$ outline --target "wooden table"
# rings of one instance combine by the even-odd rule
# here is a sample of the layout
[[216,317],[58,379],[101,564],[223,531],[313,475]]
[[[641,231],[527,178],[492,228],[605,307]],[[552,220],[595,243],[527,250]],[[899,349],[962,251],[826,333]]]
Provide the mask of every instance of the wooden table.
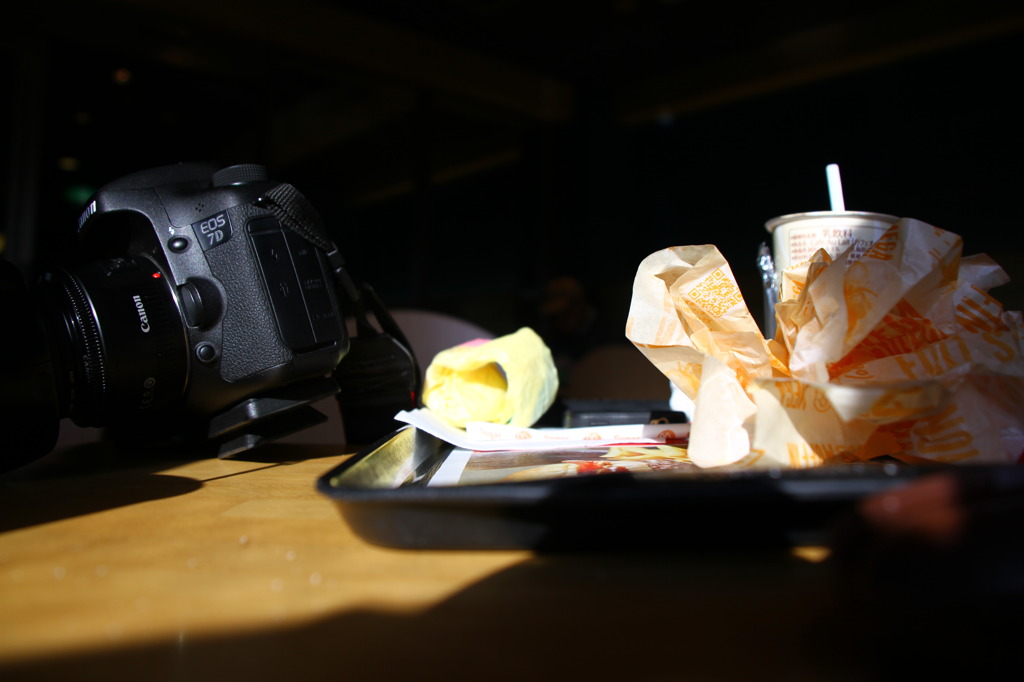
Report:
[[241,679],[474,680],[878,679],[879,656],[864,645],[888,634],[849,605],[833,568],[787,551],[597,553],[539,556],[526,551],[418,551],[377,548],[352,535],[330,502],[316,493],[313,482],[345,457],[339,445],[268,445],[254,462],[209,459],[157,461],[115,453],[95,443],[57,452],[32,466],[0,476],[0,679],[205,680]]

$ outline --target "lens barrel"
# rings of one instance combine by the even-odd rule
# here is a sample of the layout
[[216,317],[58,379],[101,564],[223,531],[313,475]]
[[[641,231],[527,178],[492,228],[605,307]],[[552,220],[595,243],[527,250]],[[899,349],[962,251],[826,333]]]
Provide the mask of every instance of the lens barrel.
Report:
[[104,426],[129,421],[134,417],[153,412],[181,398],[188,381],[187,335],[170,283],[160,269],[147,258],[137,256],[100,260],[46,273],[41,280],[38,295],[48,333],[61,414],[84,426]]

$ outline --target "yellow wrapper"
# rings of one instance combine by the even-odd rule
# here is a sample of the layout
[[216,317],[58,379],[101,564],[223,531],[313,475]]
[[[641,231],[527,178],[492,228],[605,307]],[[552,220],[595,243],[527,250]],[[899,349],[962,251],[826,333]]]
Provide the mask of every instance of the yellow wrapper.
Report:
[[783,300],[776,306],[777,338],[765,341],[745,305],[727,262],[713,245],[676,247],[652,254],[638,268],[625,335],[696,404],[688,454],[695,463],[707,467],[727,465],[806,467],[891,454],[907,461],[1002,463],[1019,461],[1024,447],[1024,370],[1021,313],[1005,311],[986,291],[1009,279],[986,255],[961,258],[961,237],[915,220],[905,218],[894,225],[859,259],[849,264],[844,254],[833,261],[824,250],[783,272]]
[[558,390],[558,378],[550,350],[532,329],[525,327],[514,333],[490,341],[460,345],[438,353],[428,367],[425,375],[423,401],[426,408],[455,426],[464,428],[467,423],[478,421],[531,427],[552,405]]

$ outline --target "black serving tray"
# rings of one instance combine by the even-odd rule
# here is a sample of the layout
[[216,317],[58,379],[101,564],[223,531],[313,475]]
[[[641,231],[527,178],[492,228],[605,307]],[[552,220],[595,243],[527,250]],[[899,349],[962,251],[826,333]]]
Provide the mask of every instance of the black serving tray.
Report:
[[[854,464],[803,470],[703,470],[695,468],[655,473],[616,473],[523,481],[473,484],[435,485],[445,463],[458,453],[450,444],[413,427],[403,427],[340,464],[317,480],[318,490],[331,499],[355,533],[371,543],[397,548],[566,550],[626,548],[657,549],[782,547],[825,543],[832,528],[862,497],[898,486],[921,474],[923,470],[894,462]],[[530,455],[551,461],[581,457],[580,451],[552,451]],[[501,455],[489,455],[491,462]]]

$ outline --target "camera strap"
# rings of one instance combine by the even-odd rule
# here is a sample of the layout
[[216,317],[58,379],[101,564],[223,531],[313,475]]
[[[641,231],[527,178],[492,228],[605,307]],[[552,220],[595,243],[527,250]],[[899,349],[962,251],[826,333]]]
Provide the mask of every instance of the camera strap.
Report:
[[[353,318],[356,334],[350,338],[350,349],[333,374],[340,388],[338,400],[344,418],[347,441],[354,443],[369,443],[391,432],[400,425],[392,419],[399,411],[420,407],[421,373],[411,345],[383,302],[369,284],[352,276],[338,248],[331,238],[318,213],[304,196],[290,184],[280,184],[266,193],[259,205],[274,214],[281,224],[325,252],[343,302],[343,310]],[[377,326],[370,321],[371,314]]]

